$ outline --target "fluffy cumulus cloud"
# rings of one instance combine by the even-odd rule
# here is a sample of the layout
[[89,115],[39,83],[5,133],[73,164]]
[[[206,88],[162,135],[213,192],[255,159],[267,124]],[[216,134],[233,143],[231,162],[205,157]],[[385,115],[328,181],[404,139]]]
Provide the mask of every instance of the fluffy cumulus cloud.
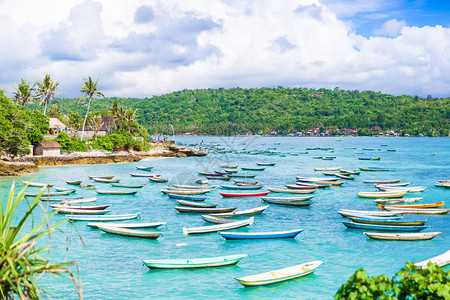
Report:
[[217,0],[157,0],[153,1],[135,0],[121,2],[102,0],[58,0],[27,1],[29,10],[25,11],[13,0],[0,1],[0,43],[8,46],[0,48],[0,88],[12,91],[11,87],[22,78],[33,81],[47,73],[60,82],[60,90],[67,92],[66,96],[76,97],[83,78],[89,76],[98,79],[103,92],[106,96],[148,96],[188,88],[287,86],[339,88],[364,90],[369,89],[388,93],[448,96],[450,89],[450,29],[441,26],[427,27],[410,27],[405,22],[392,19],[376,30],[373,37],[364,37],[356,33],[348,20],[343,20],[343,15],[355,13],[344,8],[353,4],[352,10],[371,11],[382,1],[340,1],[294,0],[223,1]]

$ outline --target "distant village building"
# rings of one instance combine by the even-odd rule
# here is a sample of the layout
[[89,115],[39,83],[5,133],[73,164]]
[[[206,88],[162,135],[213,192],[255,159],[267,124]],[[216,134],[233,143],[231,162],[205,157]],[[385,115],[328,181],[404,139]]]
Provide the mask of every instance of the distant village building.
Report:
[[67,126],[58,119],[56,118],[50,118],[49,123],[49,129],[50,127],[49,133],[52,135],[56,135],[61,131],[63,131]]
[[37,143],[33,150],[33,155],[38,156],[59,156],[61,151],[61,147],[59,143],[55,141],[42,141]]
[[[97,131],[97,136],[105,136],[106,134],[114,131],[117,125],[115,120],[109,116],[102,116],[102,119],[101,126],[98,132]],[[85,129],[83,136],[84,139],[88,139],[93,138],[94,134],[95,133],[93,128],[89,126],[86,126]],[[81,128],[71,134],[69,135],[73,137],[81,138],[82,133],[82,129]]]

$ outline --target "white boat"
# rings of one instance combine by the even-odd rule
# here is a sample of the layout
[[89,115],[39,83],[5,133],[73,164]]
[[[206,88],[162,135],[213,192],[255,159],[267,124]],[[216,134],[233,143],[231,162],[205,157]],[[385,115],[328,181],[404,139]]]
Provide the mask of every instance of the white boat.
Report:
[[203,187],[192,189],[194,188],[182,188],[171,186],[169,186],[164,189],[171,190],[184,190],[191,191],[206,190],[211,191],[215,189],[213,188]]
[[342,168],[340,167],[330,167],[326,168],[314,168],[315,171],[338,171]]
[[189,195],[193,195],[204,194],[210,192],[211,192],[211,190],[195,189],[186,189],[180,190],[176,189],[170,190],[166,189],[168,190],[161,190],[162,193],[167,194],[174,194]]
[[249,256],[246,254],[238,254],[236,255],[230,255],[218,257],[193,258],[185,259],[181,259],[147,260],[143,260],[144,265],[145,265],[151,269],[153,268],[168,269],[175,269],[182,268],[180,269],[191,268],[195,268],[216,267],[236,264],[242,259]]
[[443,232],[432,232],[410,233],[411,232],[403,233],[392,233],[372,232],[362,232],[371,239],[386,240],[408,241],[425,240],[429,240],[442,233]]
[[97,225],[97,228],[107,233],[124,236],[130,237],[134,237],[150,239],[156,239],[163,234],[160,232],[153,232],[141,230],[132,229],[114,226],[104,225]]
[[[195,186],[189,185],[173,184],[173,188],[174,187],[178,189],[209,189],[213,190],[213,189],[217,188],[217,185],[210,186],[210,185]],[[169,190],[172,187],[168,187]]]
[[323,177],[296,177],[297,180],[303,182],[323,181],[336,181],[340,178]]
[[406,186],[410,184],[412,182],[399,182],[397,183],[375,183],[377,187],[378,186],[390,187],[401,186]]
[[143,223],[145,222],[135,223],[125,223],[121,222],[119,223],[115,223],[107,222],[109,223],[99,222],[90,222],[86,224],[86,225],[92,228],[97,228],[99,224],[100,225],[103,225],[107,224],[109,226],[114,226],[124,228],[134,229],[139,228],[156,228],[163,225],[166,225],[166,222],[155,222],[149,223],[151,222]]
[[403,198],[395,199],[397,198],[391,199],[375,199],[374,202],[378,204],[383,204],[390,203],[388,204],[403,203],[412,203],[417,202],[423,199],[423,198],[418,197],[420,198]]
[[423,192],[426,188],[425,186],[411,187],[396,187],[386,186],[388,187],[382,186],[375,186],[380,190],[389,192],[404,191],[405,191],[409,193],[414,192]]
[[264,210],[268,208],[271,205],[267,205],[263,206],[250,209],[238,211],[229,212],[225,213],[218,213],[210,214],[214,216],[229,218],[231,217],[244,216],[249,216],[261,214]]
[[54,209],[63,208],[75,209],[88,210],[103,210],[109,207],[111,205],[95,205],[83,206],[73,205],[66,203],[64,204],[53,204],[49,206]]
[[319,266],[323,264],[323,261],[314,261],[310,262],[277,270],[267,272],[254,275],[235,278],[239,283],[245,286],[255,286],[266,285],[280,282],[300,277],[305,276],[314,272]]
[[388,217],[401,215],[403,213],[399,212],[395,212],[379,211],[374,211],[358,210],[342,209],[338,211],[339,214],[345,217],[352,216],[358,216],[362,215],[369,216]]
[[62,214],[66,214],[85,215],[101,215],[105,214],[109,212],[109,210],[102,210],[82,209],[77,209],[61,207],[60,208],[56,208],[50,207],[54,210],[58,212],[56,213]]
[[54,184],[41,183],[28,181],[23,181],[23,184],[28,186],[35,187],[52,187]]
[[400,182],[400,179],[389,179],[381,180],[383,179],[378,180],[374,179],[376,180],[363,180],[364,183],[373,183],[377,184],[392,183],[396,183]]
[[61,203],[69,205],[76,204],[84,203],[88,203],[96,201],[99,198],[95,197],[91,197],[89,198],[71,199],[69,199],[61,201]]
[[283,193],[300,194],[308,194],[313,193],[318,190],[316,189],[290,189],[272,188],[268,187],[268,190],[272,192],[279,193]]
[[116,215],[96,216],[75,215],[66,215],[66,218],[71,221],[103,221],[101,222],[110,221],[115,221],[124,220],[135,219],[140,217],[140,216],[139,212],[135,214],[130,214]]
[[391,212],[398,212],[404,214],[446,214],[450,212],[450,209],[446,209],[428,208],[401,208],[385,206],[382,208]]
[[436,256],[421,262],[415,263],[415,265],[419,268],[424,269],[428,267],[428,264],[429,262],[434,263],[441,267],[445,266],[449,264],[450,264],[450,250],[449,250],[444,253],[440,255]]
[[359,192],[357,195],[358,197],[363,198],[401,198],[407,194],[409,192],[405,191],[390,191],[388,192]]
[[148,174],[142,173],[129,173],[129,175],[131,175],[133,177],[158,177],[161,175],[159,174],[154,174],[146,173]]
[[251,225],[254,223],[254,217],[252,217],[246,220],[245,220],[228,223],[223,224],[206,226],[196,227],[186,228],[188,227],[183,227],[183,233],[184,235],[193,234],[197,234],[214,232],[221,231],[238,228],[246,226]]

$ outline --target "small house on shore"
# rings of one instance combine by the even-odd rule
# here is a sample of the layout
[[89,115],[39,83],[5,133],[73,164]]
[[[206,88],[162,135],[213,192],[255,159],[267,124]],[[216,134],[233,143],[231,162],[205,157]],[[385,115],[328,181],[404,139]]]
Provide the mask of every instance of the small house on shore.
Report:
[[33,150],[33,155],[36,156],[59,156],[61,153],[61,147],[59,143],[55,141],[42,141],[37,143]]
[[64,130],[67,126],[58,119],[56,118],[50,118],[49,121],[49,133],[55,135],[57,135],[60,131]]

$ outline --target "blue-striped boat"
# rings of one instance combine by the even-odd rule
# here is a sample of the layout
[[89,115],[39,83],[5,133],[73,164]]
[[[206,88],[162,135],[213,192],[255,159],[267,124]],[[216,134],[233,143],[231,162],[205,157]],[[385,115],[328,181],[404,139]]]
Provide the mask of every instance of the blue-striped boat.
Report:
[[144,265],[150,268],[170,269],[183,268],[193,268],[216,267],[236,264],[242,259],[249,256],[246,254],[238,254],[236,255],[231,255],[216,257],[199,258],[183,259],[146,260],[143,260]]
[[223,237],[228,240],[249,239],[265,239],[288,238],[293,238],[303,231],[305,230],[303,229],[295,229],[293,230],[282,231],[270,232],[228,232],[230,231],[224,232],[219,232],[219,234]]
[[356,223],[374,224],[381,225],[385,225],[406,226],[414,226],[425,225],[427,219],[423,220],[406,220],[402,219],[398,220],[394,220],[388,219],[389,220],[381,219],[376,219],[369,217],[365,218],[349,217],[350,220]]
[[421,231],[429,227],[429,226],[425,225],[419,226],[403,226],[387,225],[367,224],[350,222],[346,221],[342,221],[342,222],[347,228],[360,229],[371,230],[392,231]]
[[262,188],[264,186],[260,185],[245,185],[241,186],[235,185],[221,185],[221,188],[225,189],[242,190],[257,190]]
[[169,194],[166,194],[169,198],[176,199],[188,200],[193,201],[203,201],[207,198],[205,197],[201,197],[185,195],[177,194],[173,194],[167,193]]

